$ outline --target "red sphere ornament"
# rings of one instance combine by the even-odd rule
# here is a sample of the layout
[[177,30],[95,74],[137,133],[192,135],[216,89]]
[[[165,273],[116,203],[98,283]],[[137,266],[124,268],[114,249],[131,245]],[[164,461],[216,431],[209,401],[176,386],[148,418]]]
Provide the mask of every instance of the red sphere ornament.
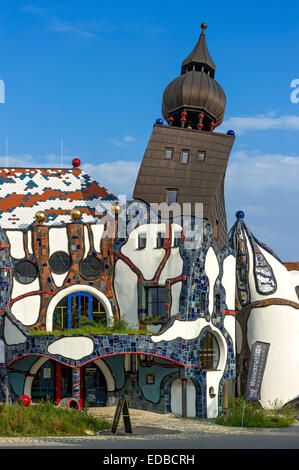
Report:
[[210,127],[215,127],[215,123],[213,122],[212,121],[210,125],[212,126]]
[[187,112],[183,111],[181,114],[181,116],[187,116]]
[[182,122],[186,122],[187,121],[186,117],[182,117],[181,120]]
[[79,167],[81,164],[81,162],[79,158],[74,158],[72,161],[73,168],[74,167]]
[[172,117],[170,117],[169,120],[169,121],[173,122],[171,121],[174,121],[174,118]]
[[201,123],[199,123],[198,122],[197,127],[202,128],[205,126]]
[[26,395],[21,395],[18,399],[18,403],[21,405],[25,405],[23,406],[28,407],[30,405],[31,401],[30,397]]
[[203,119],[205,117],[203,113],[201,113],[197,116],[201,119]]

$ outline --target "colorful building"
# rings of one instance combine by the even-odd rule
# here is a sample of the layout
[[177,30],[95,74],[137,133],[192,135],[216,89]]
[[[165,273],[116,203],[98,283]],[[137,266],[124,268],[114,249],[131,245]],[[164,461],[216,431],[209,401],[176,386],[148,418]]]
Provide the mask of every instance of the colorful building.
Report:
[[[261,282],[261,294],[254,295],[248,268],[244,285],[240,266],[248,266],[249,255],[240,251],[239,237],[246,232],[252,242],[254,238],[241,222],[240,213],[229,240],[224,199],[224,179],[229,156],[235,138],[233,130],[225,134],[213,131],[223,120],[226,100],[222,88],[215,80],[215,65],[210,56],[205,41],[206,24],[203,23],[200,37],[194,49],[182,63],[181,74],[170,83],[164,91],[162,109],[164,120],[156,120],[137,178],[132,201],[120,201],[81,170],[79,159],[73,159],[73,168],[4,168],[0,169],[0,357],[0,401],[11,403],[24,394],[36,401],[47,397],[58,404],[62,398],[73,397],[83,406],[115,406],[119,397],[126,395],[129,406],[164,413],[171,411],[180,415],[214,417],[221,413],[223,394],[235,392],[236,352],[241,369],[253,342],[259,337],[258,329],[240,346],[240,327],[246,337],[246,324],[237,323],[239,339],[236,344],[235,289],[237,272],[238,304],[241,318],[265,292],[271,296],[274,276],[257,252],[257,280],[267,274],[267,283]],[[187,215],[181,211],[189,202],[191,207]],[[296,384],[286,394],[292,400]],[[179,210],[168,212],[170,203]],[[291,297],[292,309],[299,298]]]

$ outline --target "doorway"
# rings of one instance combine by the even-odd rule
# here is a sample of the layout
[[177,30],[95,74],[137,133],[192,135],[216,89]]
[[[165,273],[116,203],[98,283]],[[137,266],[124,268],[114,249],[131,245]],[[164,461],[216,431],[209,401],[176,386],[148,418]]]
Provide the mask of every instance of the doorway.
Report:
[[107,387],[106,380],[101,370],[95,364],[89,364],[84,367],[83,374],[83,398],[85,406],[96,407],[104,407],[106,403],[107,395]]

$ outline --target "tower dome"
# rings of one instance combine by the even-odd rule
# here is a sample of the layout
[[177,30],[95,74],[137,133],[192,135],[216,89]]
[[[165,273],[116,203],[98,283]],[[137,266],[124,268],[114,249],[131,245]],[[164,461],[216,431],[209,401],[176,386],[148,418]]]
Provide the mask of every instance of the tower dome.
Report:
[[202,23],[201,27],[202,29],[199,39],[193,50],[182,63],[181,71],[181,75],[174,79],[166,88],[163,95],[162,113],[165,120],[176,126],[181,126],[182,120],[191,128],[208,131],[221,124],[223,120],[226,102],[226,97],[220,85],[214,80],[215,70],[215,65],[209,54],[206,43],[205,36],[206,23]]

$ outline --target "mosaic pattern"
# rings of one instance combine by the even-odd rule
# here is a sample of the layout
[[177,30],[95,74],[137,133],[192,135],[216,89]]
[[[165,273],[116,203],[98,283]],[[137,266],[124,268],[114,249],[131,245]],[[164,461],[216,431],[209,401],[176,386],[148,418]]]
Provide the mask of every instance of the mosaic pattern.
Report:
[[262,253],[258,246],[259,245],[273,256],[279,261],[278,257],[268,247],[257,240],[242,220],[237,220],[230,232],[230,242],[232,247],[236,250],[237,256],[237,278],[238,294],[241,306],[244,306],[250,303],[251,299],[249,287],[248,274],[249,265],[248,250],[245,234],[247,235],[252,250],[254,263],[254,276],[257,292],[263,295],[274,294],[277,288],[277,283],[272,269]]
[[70,222],[70,211],[74,208],[80,208],[83,214],[82,221],[86,223],[97,222],[96,212],[104,214],[107,210],[107,203],[116,200],[116,197],[90,178],[85,172],[78,168],[66,169],[51,169],[1,168],[0,173],[1,194],[0,199],[0,226],[5,229],[28,228],[35,224],[35,212],[40,211],[46,212],[48,225],[58,225]]

